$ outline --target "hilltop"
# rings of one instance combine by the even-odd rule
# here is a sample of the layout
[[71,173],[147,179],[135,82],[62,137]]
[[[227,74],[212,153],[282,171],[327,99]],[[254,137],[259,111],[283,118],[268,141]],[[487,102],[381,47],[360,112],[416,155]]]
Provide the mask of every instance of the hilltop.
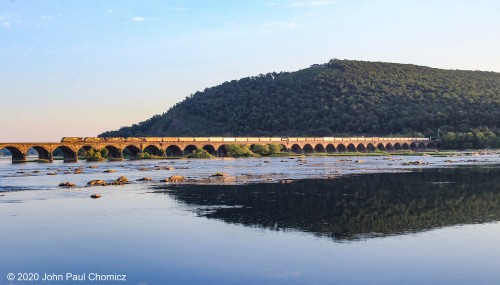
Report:
[[492,72],[452,70],[445,70],[415,65],[333,59],[326,64],[316,65],[294,72],[270,73],[231,81],[193,94],[164,113],[137,124],[114,131],[105,132],[99,136],[317,136],[381,135],[437,136],[439,132],[456,140],[458,136],[485,136],[496,142],[500,120],[500,74]]

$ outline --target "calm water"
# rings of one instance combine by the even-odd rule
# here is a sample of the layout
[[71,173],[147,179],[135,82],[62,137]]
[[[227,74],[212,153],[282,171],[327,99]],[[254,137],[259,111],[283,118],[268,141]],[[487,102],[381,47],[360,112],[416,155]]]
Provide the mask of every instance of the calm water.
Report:
[[[500,167],[498,155],[476,157],[426,158],[405,157],[390,161],[383,158],[363,158],[364,162],[357,162],[355,158],[309,158],[305,161],[274,159],[126,162],[97,164],[99,168],[87,168],[88,164],[35,164],[13,165],[4,160],[0,162],[0,222],[0,284],[282,284],[500,284]],[[103,178],[109,180],[125,174],[131,181],[144,176],[158,180],[176,173],[196,179],[204,179],[219,170],[251,182],[269,174],[272,181],[284,178],[302,178],[287,184],[270,183],[241,185],[180,185],[168,186],[163,183],[134,183],[129,185],[92,188],[58,189],[58,182],[70,181],[82,186],[91,179]],[[45,274],[85,274],[87,281],[7,281],[7,273],[38,273],[41,280]],[[94,275],[126,275],[127,281],[89,281]],[[403,167],[402,162],[422,160],[429,165]],[[177,169],[169,171],[158,169],[162,165],[174,165]],[[99,192],[103,197],[94,201],[88,197]],[[72,174],[77,167],[84,167],[84,174]],[[102,173],[111,167],[117,173]],[[340,179],[334,175],[353,173]],[[383,170],[397,173],[374,173]]]

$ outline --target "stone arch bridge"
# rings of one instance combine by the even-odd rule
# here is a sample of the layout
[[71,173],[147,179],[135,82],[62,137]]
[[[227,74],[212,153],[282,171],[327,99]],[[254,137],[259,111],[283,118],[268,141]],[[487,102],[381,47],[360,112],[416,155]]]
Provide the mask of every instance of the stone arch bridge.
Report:
[[52,162],[54,158],[54,153],[57,149],[62,153],[65,162],[78,162],[78,154],[82,149],[87,151],[91,149],[100,151],[104,148],[108,150],[110,159],[124,159],[124,153],[132,159],[141,157],[145,152],[156,156],[175,157],[181,157],[190,153],[198,148],[207,150],[211,154],[217,156],[227,156],[226,146],[233,144],[244,144],[250,146],[260,144],[278,144],[282,146],[283,151],[298,153],[310,153],[321,152],[330,153],[341,152],[410,151],[422,151],[428,149],[436,149],[440,147],[439,141],[426,138],[364,137],[277,137],[161,137],[125,138],[105,138],[89,137],[85,138],[73,137],[64,137],[61,142],[49,143],[0,143],[0,149],[7,149],[12,153],[12,163],[26,162],[29,149],[35,149],[40,160]]

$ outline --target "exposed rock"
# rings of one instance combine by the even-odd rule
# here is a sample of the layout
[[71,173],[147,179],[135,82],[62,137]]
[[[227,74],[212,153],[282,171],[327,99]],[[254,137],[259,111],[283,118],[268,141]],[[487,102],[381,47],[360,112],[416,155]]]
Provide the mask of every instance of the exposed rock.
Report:
[[123,183],[123,184],[128,183],[128,178],[125,176],[119,176],[121,177],[117,177],[119,178],[115,180],[116,182]]
[[40,171],[38,170],[34,170],[33,173],[40,173]]
[[92,180],[87,183],[88,186],[105,186],[108,184],[103,180]]
[[57,173],[55,172],[48,172],[47,175],[57,175]]
[[77,186],[73,183],[69,182],[63,182],[58,185],[60,187],[73,187]]
[[227,175],[227,174],[220,172],[215,172],[217,173],[210,175],[213,177],[223,177]]
[[426,165],[429,164],[421,161],[411,161],[409,162],[403,162],[402,165]]
[[166,165],[165,170],[173,170],[176,169],[172,166],[167,166]]
[[293,180],[289,179],[283,179],[278,182],[281,184],[288,184],[293,182]]
[[152,179],[150,178],[145,177],[141,178],[136,180],[137,181],[152,181]]
[[183,176],[178,175],[174,175],[172,176],[168,177],[170,178],[166,178],[160,181],[163,182],[169,182],[173,183],[177,182],[181,182],[185,180],[185,177]]
[[116,172],[116,170],[110,169],[106,170],[102,173],[112,173]]
[[80,174],[84,171],[81,169],[75,169],[73,173],[76,174]]
[[360,163],[364,163],[367,161],[363,160],[358,160],[355,162]]
[[90,197],[94,199],[97,199],[103,197],[99,194],[92,194]]
[[94,169],[98,168],[98,166],[93,165],[91,166],[86,167],[88,168]]

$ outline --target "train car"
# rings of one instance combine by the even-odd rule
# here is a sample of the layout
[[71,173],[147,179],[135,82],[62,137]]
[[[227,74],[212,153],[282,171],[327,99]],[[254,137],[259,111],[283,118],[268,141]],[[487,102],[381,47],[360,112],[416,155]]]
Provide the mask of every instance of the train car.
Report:
[[299,140],[297,139],[299,138],[293,138],[289,137],[288,140],[289,141],[293,142],[292,141],[294,142]]
[[226,142],[235,142],[236,139],[234,138],[223,138],[223,141]]
[[325,137],[324,136],[323,141],[334,141],[335,138],[333,137]]
[[72,143],[83,142],[84,140],[84,138],[82,137],[63,137],[61,140],[61,142]]
[[274,142],[280,142],[281,140],[281,138],[271,138],[271,141]]
[[104,141],[104,138],[94,137],[85,137],[84,140],[84,142],[93,143],[98,143]]
[[165,142],[178,142],[179,140],[179,138],[177,137],[162,137],[162,141]]
[[178,140],[180,142],[192,142],[194,141],[194,137],[179,137]]
[[209,138],[207,137],[196,137],[194,138],[196,142],[208,142],[209,140]]
[[118,138],[116,139],[128,142],[144,142],[145,140],[145,138],[133,137],[125,137],[123,138]]
[[145,137],[144,140],[146,142],[162,142],[163,140],[163,138],[161,137]]

